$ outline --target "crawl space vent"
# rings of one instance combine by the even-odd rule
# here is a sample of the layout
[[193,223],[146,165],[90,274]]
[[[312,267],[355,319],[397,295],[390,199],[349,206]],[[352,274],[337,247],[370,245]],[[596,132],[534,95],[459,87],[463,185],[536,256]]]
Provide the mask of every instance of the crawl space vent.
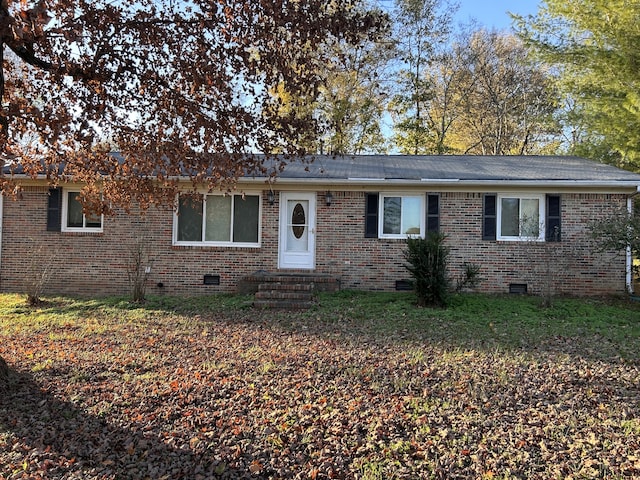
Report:
[[512,294],[526,294],[527,292],[527,284],[516,283],[513,283],[509,284],[509,293]]
[[205,274],[203,283],[206,285],[220,285],[220,275]]
[[398,291],[408,291],[413,290],[413,282],[410,280],[397,280],[395,283],[395,290]]

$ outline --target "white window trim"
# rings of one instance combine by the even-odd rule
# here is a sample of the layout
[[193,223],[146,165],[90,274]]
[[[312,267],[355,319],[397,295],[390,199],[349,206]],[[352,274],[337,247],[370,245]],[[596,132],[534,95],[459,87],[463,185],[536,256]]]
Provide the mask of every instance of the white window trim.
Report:
[[[417,237],[424,238],[426,230],[426,194],[401,192],[379,192],[378,219],[378,238],[385,239],[406,239],[410,237]],[[388,197],[405,197],[419,198],[421,203],[420,212],[420,234],[384,234],[384,199]]]
[[[177,246],[208,247],[230,247],[253,248],[260,248],[262,235],[262,192],[256,191],[248,191],[241,194],[229,194],[207,193],[201,193],[203,204],[203,223],[202,228],[203,236],[205,233],[206,211],[206,205],[205,196],[233,196],[242,197],[243,194],[247,196],[257,196],[259,201],[258,208],[258,242],[210,241],[178,241],[178,210],[180,194],[176,195],[175,206],[173,214],[172,245]],[[231,232],[233,235],[233,209],[232,207]]]
[[81,190],[78,190],[63,188],[62,195],[61,229],[62,232],[78,232],[99,233],[103,233],[104,219],[104,215],[100,214],[100,219],[101,227],[86,227],[86,217],[83,212],[83,227],[71,227],[67,226],[68,214],[68,199],[69,193],[75,193],[79,194]]
[[[496,239],[499,241],[526,242],[545,242],[545,224],[546,214],[545,209],[546,207],[545,194],[526,194],[515,192],[511,193],[497,194],[496,217]],[[539,224],[539,233],[538,237],[526,236],[505,236],[501,235],[502,221],[502,198],[532,199],[538,200]]]

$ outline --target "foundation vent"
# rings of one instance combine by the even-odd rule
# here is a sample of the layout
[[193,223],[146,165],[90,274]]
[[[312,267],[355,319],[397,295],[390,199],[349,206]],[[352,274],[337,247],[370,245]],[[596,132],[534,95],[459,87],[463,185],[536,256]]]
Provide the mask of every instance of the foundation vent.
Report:
[[409,291],[413,290],[413,282],[410,280],[405,280],[397,280],[395,283],[395,290],[398,291]]
[[206,285],[220,285],[220,275],[206,274],[204,276],[203,284]]
[[509,293],[512,294],[527,294],[527,284],[519,283],[510,283],[509,286]]

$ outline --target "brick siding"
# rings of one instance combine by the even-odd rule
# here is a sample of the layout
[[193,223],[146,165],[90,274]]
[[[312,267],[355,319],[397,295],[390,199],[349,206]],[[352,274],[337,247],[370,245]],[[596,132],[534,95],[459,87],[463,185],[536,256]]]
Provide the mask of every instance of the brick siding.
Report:
[[[4,199],[2,254],[0,266],[0,291],[26,292],[28,282],[37,278],[43,265],[51,263],[53,273],[46,284],[46,293],[98,296],[129,293],[127,268],[135,242],[142,237],[150,256],[147,292],[174,295],[195,295],[235,291],[242,276],[261,270],[276,271],[278,259],[278,202],[271,206],[263,193],[261,248],[197,247],[172,246],[173,215],[170,211],[152,208],[144,216],[119,214],[105,218],[103,233],[66,233],[46,231],[48,189],[44,187],[27,187],[18,200]],[[441,192],[440,227],[451,249],[450,263],[452,276],[458,276],[465,262],[477,264],[481,269],[480,291],[507,293],[510,283],[526,283],[530,293],[541,294],[548,286],[556,293],[583,295],[622,293],[625,287],[625,260],[623,256],[594,254],[586,230],[587,222],[625,205],[626,197],[622,195],[571,193],[562,193],[562,243],[542,243],[482,241],[482,193]],[[316,241],[316,272],[340,276],[342,289],[393,290],[397,280],[409,278],[403,259],[404,241],[364,237],[364,210],[365,194],[361,192],[333,192],[333,204],[326,206],[323,192],[317,194]],[[220,275],[220,285],[204,285],[203,279],[206,274]]]

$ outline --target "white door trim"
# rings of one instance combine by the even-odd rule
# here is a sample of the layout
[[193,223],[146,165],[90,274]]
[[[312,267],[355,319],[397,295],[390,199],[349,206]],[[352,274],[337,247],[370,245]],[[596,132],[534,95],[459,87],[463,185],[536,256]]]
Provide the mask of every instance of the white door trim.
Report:
[[[296,269],[311,270],[315,269],[315,248],[316,226],[316,192],[280,192],[279,230],[278,265],[278,269]],[[306,205],[304,224],[304,230],[301,238],[307,242],[303,246],[301,241],[295,250],[287,248],[293,238],[290,235],[292,228],[290,217],[289,204],[297,201],[303,207]]]

